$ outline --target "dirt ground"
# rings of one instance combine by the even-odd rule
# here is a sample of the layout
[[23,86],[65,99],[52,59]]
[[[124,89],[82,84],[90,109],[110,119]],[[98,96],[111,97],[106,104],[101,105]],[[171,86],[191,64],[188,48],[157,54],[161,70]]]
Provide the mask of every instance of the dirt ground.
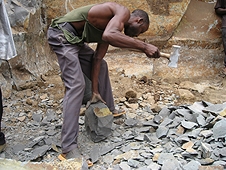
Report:
[[[137,98],[142,100],[146,94],[151,94],[154,100],[151,101],[150,105],[176,105],[191,104],[197,101],[204,101],[214,103],[222,103],[226,102],[226,76],[221,74],[219,69],[219,73],[210,77],[206,76],[202,78],[192,77],[185,78],[160,77],[154,74],[154,68],[160,64],[166,65],[164,62],[154,61],[147,58],[143,53],[143,57],[138,53],[133,53],[133,52],[115,48],[110,48],[105,58],[108,64],[109,72],[113,93],[116,104],[124,97],[128,91],[133,91],[137,94]],[[37,91],[34,93],[39,93],[38,96],[46,95],[57,101],[62,100],[64,93],[64,87],[59,73],[58,75],[42,75],[41,77],[42,81],[26,84],[22,89],[22,91],[17,91],[15,96],[8,100],[14,100],[14,98],[23,98],[28,91]],[[31,104],[33,107],[38,106],[38,102],[42,99],[38,99]],[[182,95],[180,91],[181,89],[185,89],[187,93]],[[204,55],[211,52],[207,50]],[[152,67],[153,63],[157,63],[157,65]],[[170,102],[166,100],[170,97]],[[162,70],[163,74],[166,70]],[[205,50],[199,49],[203,52]]]
[[[209,79],[197,79],[193,78],[185,80],[175,79],[162,79],[161,77],[151,76],[143,76],[139,77],[133,76],[129,77],[124,74],[125,70],[123,69],[116,69],[109,64],[109,73],[111,81],[113,93],[115,99],[117,104],[119,99],[125,97],[126,93],[131,90],[137,93],[137,98],[141,98],[144,94],[151,93],[155,99],[155,103],[149,103],[152,104],[157,104],[160,100],[169,96],[175,95],[176,97],[173,103],[175,105],[191,104],[197,101],[205,101],[210,102],[215,104],[218,103],[222,103],[226,102],[226,76],[219,74]],[[48,76],[43,79],[45,79],[44,84],[48,86],[51,84],[55,84],[53,88],[48,88],[48,95],[53,96],[57,100],[61,100],[63,96],[64,89],[63,84],[59,75],[51,75],[53,76]],[[179,89],[186,89],[192,93],[195,97],[189,98],[180,96]],[[200,86],[201,90],[194,88],[196,86]],[[41,90],[45,93],[45,89]]]

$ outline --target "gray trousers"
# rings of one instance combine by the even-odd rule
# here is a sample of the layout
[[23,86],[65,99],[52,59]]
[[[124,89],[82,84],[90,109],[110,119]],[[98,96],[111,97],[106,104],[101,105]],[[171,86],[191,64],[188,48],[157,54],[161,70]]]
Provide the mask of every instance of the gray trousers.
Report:
[[[63,102],[63,123],[62,127],[61,140],[62,153],[66,153],[77,147],[77,141],[79,129],[79,123],[78,123],[80,111],[84,95],[85,86],[86,86],[84,78],[83,73],[91,80],[92,59],[94,52],[91,48],[86,45],[79,46],[68,43],[64,36],[63,32],[59,29],[50,27],[47,34],[48,41],[53,50],[57,55],[62,75],[62,77],[66,90]],[[99,87],[99,91],[102,98],[106,101],[107,105],[112,112],[115,109],[111,86],[108,71],[108,67],[106,61],[102,60],[100,73],[98,81]],[[76,32],[70,24],[66,23],[61,25],[61,27],[65,27],[67,30],[73,32],[76,36]]]

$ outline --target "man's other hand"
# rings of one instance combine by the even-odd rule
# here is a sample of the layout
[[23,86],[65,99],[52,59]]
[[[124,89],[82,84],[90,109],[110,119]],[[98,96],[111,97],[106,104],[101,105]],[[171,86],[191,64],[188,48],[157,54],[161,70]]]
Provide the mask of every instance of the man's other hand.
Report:
[[88,101],[86,105],[86,109],[87,108],[91,105],[89,104],[96,103],[99,101],[103,102],[105,105],[106,103],[102,98],[99,93],[97,94],[98,93],[93,93],[92,96],[91,100]]

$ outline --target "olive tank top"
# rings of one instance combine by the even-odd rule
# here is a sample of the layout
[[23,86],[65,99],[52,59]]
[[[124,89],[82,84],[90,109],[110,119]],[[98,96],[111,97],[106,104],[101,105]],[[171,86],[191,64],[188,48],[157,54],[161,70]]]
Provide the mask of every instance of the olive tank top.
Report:
[[[89,22],[87,18],[89,10],[95,5],[89,5],[87,6],[81,7],[73,10],[68,13],[65,15],[52,20],[51,27],[56,27],[62,30],[68,42],[72,44],[84,44],[84,42],[90,43],[92,42],[96,42],[98,43],[103,42],[102,39],[103,30],[101,30],[95,27],[91,24]],[[75,36],[68,31],[64,29],[60,28],[58,24],[65,22],[75,22],[77,21],[86,21],[84,27],[81,37],[77,36]]]

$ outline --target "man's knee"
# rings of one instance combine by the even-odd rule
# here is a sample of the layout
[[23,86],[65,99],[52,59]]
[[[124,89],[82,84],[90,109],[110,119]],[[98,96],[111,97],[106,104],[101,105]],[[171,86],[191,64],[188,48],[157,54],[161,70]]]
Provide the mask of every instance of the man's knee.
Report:
[[63,79],[65,87],[65,92],[68,91],[70,91],[70,93],[74,93],[83,92],[85,91],[86,85],[83,75],[82,76],[81,78],[80,76],[73,79],[67,80]]

